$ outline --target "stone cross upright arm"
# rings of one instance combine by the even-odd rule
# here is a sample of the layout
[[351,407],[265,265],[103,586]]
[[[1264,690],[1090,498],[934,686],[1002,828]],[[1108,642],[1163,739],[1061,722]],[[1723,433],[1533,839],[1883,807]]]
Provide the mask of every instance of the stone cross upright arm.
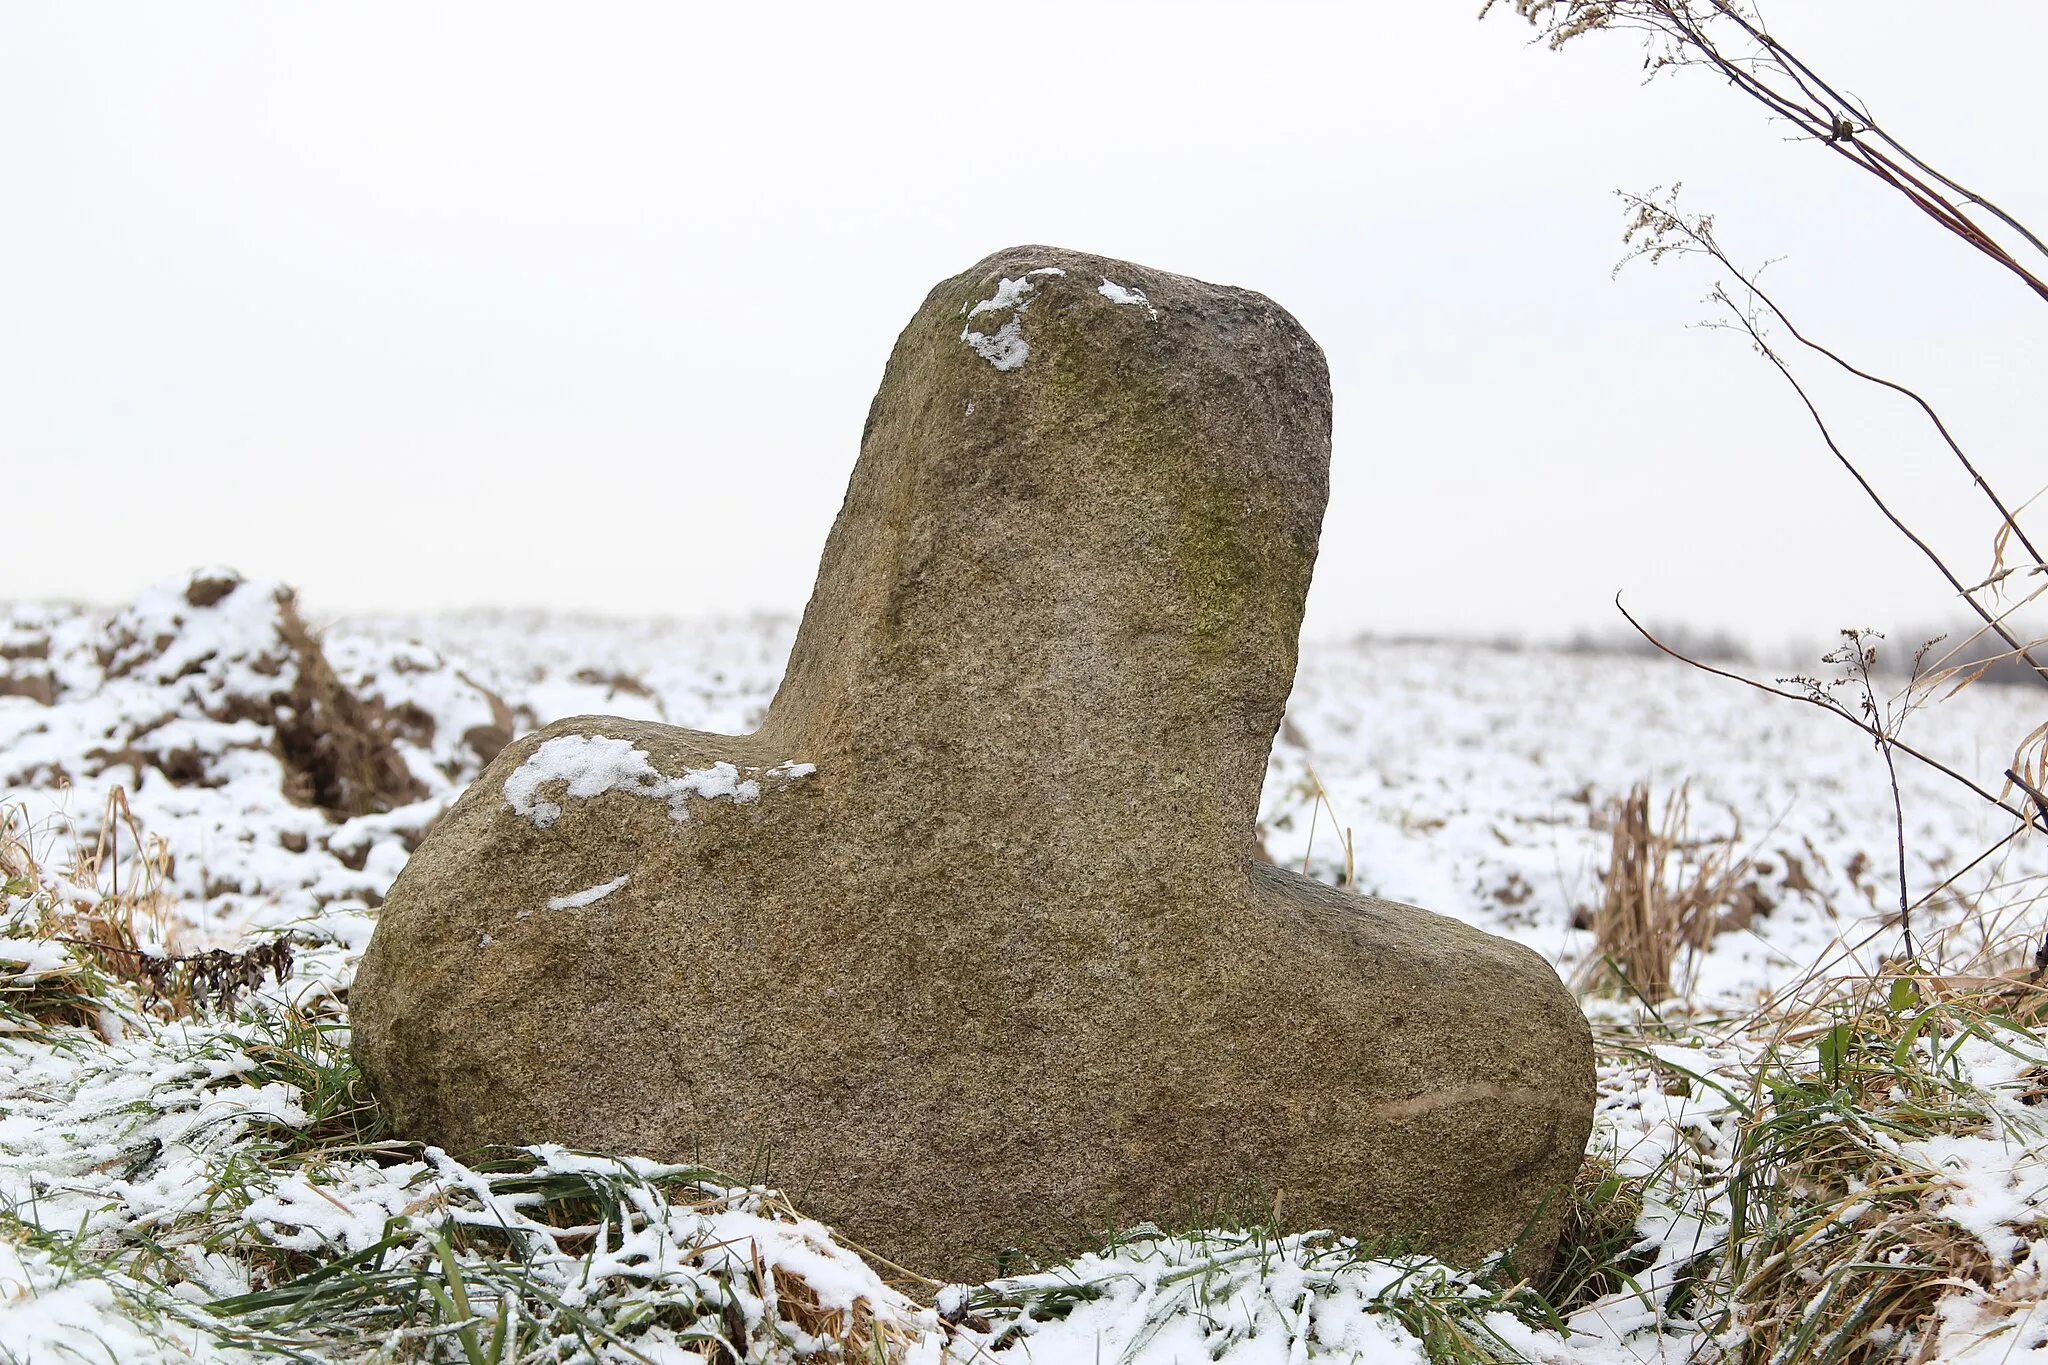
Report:
[[759,732],[738,738],[596,716],[561,721],[508,747],[422,844],[393,888],[351,994],[356,1055],[398,1132],[453,1148],[538,1141],[688,1160],[773,1181],[855,1241],[938,1278],[984,1279],[1006,1249],[1057,1257],[1115,1226],[1265,1212],[1282,1190],[1289,1222],[1393,1237],[1465,1261],[1519,1242],[1529,1266],[1544,1260],[1591,1125],[1594,1074],[1588,1026],[1553,970],[1532,952],[1430,912],[1333,890],[1259,862],[1253,823],[1268,756],[1289,692],[1328,483],[1331,392],[1319,347],[1287,313],[1260,295],[1070,251],[1023,246],[999,253],[933,290],[892,353],[783,683]]

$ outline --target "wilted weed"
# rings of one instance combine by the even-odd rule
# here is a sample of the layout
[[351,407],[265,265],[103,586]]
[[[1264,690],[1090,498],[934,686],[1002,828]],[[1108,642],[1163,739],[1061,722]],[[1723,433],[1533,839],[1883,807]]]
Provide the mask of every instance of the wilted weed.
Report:
[[5,909],[4,937],[0,937],[0,1032],[47,1038],[51,1029],[99,1027],[116,985],[95,952],[72,950],[62,939],[81,934],[84,942],[118,938],[126,930],[132,938],[132,909],[116,904],[100,915],[66,905],[45,879],[31,848],[26,819],[17,805],[0,806],[0,905]]
[[1601,878],[1603,898],[1594,920],[1595,956],[1581,973],[1581,985],[1589,989],[1634,994],[1653,1006],[1672,995],[1674,966],[1681,951],[1696,953],[1704,949],[1721,927],[1725,910],[1737,894],[1746,865],[1734,855],[1732,839],[1701,839],[1692,834],[1689,787],[1682,786],[1667,799],[1661,823],[1651,821],[1649,788],[1639,784],[1609,805],[1605,817],[1611,832],[1610,861]]
[[[35,851],[25,817],[17,806],[0,806],[0,897],[6,915],[0,938],[0,1031],[46,1036],[51,1027],[68,1026],[109,1032],[145,1015],[168,1020],[209,1012],[226,1015],[268,975],[281,985],[293,969],[293,949],[287,937],[233,952],[217,948],[189,954],[165,952],[170,855],[161,840],[144,837],[128,806],[123,788],[111,788],[93,844],[73,843],[80,850],[62,875],[48,876]],[[121,858],[124,829],[129,857]]]

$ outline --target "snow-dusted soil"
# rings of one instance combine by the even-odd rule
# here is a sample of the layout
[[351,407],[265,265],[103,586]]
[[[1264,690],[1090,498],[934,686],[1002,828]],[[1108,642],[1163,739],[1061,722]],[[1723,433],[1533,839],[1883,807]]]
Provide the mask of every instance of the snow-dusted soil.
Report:
[[[114,613],[19,605],[0,617],[0,787],[49,894],[82,912],[138,877],[161,891],[135,935],[146,948],[178,954],[292,936],[299,970],[248,995],[241,1017],[156,1026],[104,1012],[97,1041],[0,1037],[0,1209],[112,1267],[150,1236],[188,1266],[174,1305],[150,1318],[120,1278],[102,1279],[26,1235],[0,1235],[0,1360],[245,1358],[251,1347],[214,1340],[200,1304],[262,1287],[261,1245],[336,1255],[363,1251],[399,1220],[503,1217],[488,1180],[435,1153],[397,1164],[356,1156],[289,1173],[234,1164],[241,1143],[310,1124],[306,1094],[253,1061],[251,1042],[284,1007],[345,1026],[339,1005],[383,894],[423,832],[511,733],[577,713],[615,714],[731,733],[751,729],[773,696],[793,621],[640,622],[509,614],[337,621],[323,635],[334,677],[396,727],[402,804],[370,815],[309,803],[320,759],[283,753],[300,657],[273,587],[245,582],[201,606],[181,579]],[[1748,909],[1680,970],[1684,1012],[1699,1019],[1742,1014],[1826,962],[1831,972],[1870,971],[1900,946],[1894,810],[1884,764],[1866,737],[1838,719],[1661,661],[1433,644],[1309,645],[1260,812],[1265,849],[1276,862],[1442,912],[1531,945],[1573,978],[1590,954],[1610,800],[1646,781],[1656,809],[1688,783],[1692,839],[1727,838]],[[660,1284],[664,1247],[749,1236],[830,1306],[866,1305],[910,1359],[1424,1360],[1407,1301],[1465,1293],[1452,1273],[1297,1240],[1238,1255],[1221,1241],[1142,1240],[1044,1276],[1099,1288],[1064,1315],[1033,1320],[1029,1283],[954,1298],[959,1327],[894,1291],[814,1224],[771,1216],[760,1193],[735,1192],[684,1213],[648,1194],[634,1255],[556,1247],[560,1283]],[[1585,1361],[1681,1359],[1707,1339],[1687,1326],[1657,1327],[1658,1277],[1716,1237],[1732,1113],[1711,1084],[1672,1087],[1669,1066],[1608,1064],[1597,1145],[1624,1173],[1665,1172],[1640,1221],[1648,1298],[1624,1292],[1579,1314],[1565,1333],[1490,1314],[1503,1358]],[[2048,1275],[2031,1110],[2000,1101],[1984,1133],[1922,1156],[1948,1183],[1929,1195],[2011,1272],[1999,1297],[1957,1289],[1935,1359],[2048,1359],[2025,1325]],[[1951,970],[1980,970],[2045,924],[2032,889],[2048,866],[2048,840],[2023,835],[1915,910],[1915,930]],[[2013,829],[2013,822],[1935,773],[1901,766],[1909,894],[1916,902]],[[2048,716],[2043,692],[1979,686],[1912,718],[1906,737],[1995,790],[2017,740]],[[16,886],[0,966],[20,983],[59,968],[63,948],[33,937],[28,894]],[[700,1360],[702,1348],[654,1321],[613,1345],[522,1358]],[[1706,1077],[1755,1053],[1741,1034],[1703,1024],[1671,1066]],[[2011,1054],[1966,1054],[1993,1096],[2025,1082]],[[235,1200],[220,1196],[227,1167],[243,1182]]]
[[[1729,836],[1763,899],[1747,928],[1723,935],[1688,969],[1698,1002],[1740,1006],[1801,975],[1839,937],[1866,969],[1901,945],[1882,925],[1898,906],[1896,819],[1884,762],[1869,738],[1839,718],[1660,659],[1500,651],[1449,645],[1305,648],[1287,722],[1270,771],[1261,815],[1273,857],[1335,881],[1344,866],[1339,824],[1349,829],[1358,888],[1432,909],[1529,944],[1571,974],[1592,943],[1571,925],[1597,904],[1611,837],[1598,820],[1605,803],[1639,781],[1650,784],[1655,814],[1681,784],[1689,784],[1692,837]],[[1996,792],[2019,740],[2048,717],[2048,692],[1977,686],[1908,717],[1901,737]],[[2016,827],[2015,821],[1930,769],[1900,759],[1910,898],[1916,902]],[[1916,914],[1923,935],[1967,920],[1967,945],[2045,925],[1979,919],[1977,908],[2020,908],[2017,898],[1986,892],[2048,869],[2044,841],[2016,841]],[[1309,851],[1311,766],[1329,794]]]

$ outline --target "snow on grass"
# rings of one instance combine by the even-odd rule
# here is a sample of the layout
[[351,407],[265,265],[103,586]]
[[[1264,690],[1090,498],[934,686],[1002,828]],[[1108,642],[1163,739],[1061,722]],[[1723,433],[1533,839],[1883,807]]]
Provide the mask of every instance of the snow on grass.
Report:
[[[1591,951],[1608,801],[1644,780],[1663,795],[1690,781],[1696,836],[1726,841],[1754,895],[1705,950],[1682,962],[1679,998],[1659,1008],[1588,996],[1601,1053],[1598,1129],[1555,1282],[1531,1287],[1307,1230],[1126,1231],[1098,1253],[980,1285],[906,1292],[775,1195],[690,1168],[540,1148],[456,1158],[386,1138],[347,1057],[346,991],[383,895],[421,833],[513,735],[573,714],[610,713],[735,734],[756,727],[777,682],[792,622],[621,622],[492,614],[340,623],[323,641],[336,678],[382,709],[419,798],[356,816],[309,806],[281,749],[292,656],[275,589],[215,571],[154,590],[114,615],[35,605],[0,612],[0,772],[8,829],[0,854],[0,1341],[15,1360],[779,1361],[854,1356],[902,1361],[1234,1361],[2048,1360],[2048,1150],[2039,1119],[2048,1069],[2023,933],[2038,935],[2042,848],[2022,839],[1944,890],[1941,882],[2008,828],[1907,768],[1908,857],[1923,957],[1901,964],[1888,866],[1892,815],[1878,757],[1849,727],[1650,661],[1376,643],[1308,648],[1261,806],[1261,837],[1276,862],[1444,912],[1527,943],[1573,974]],[[806,777],[810,764],[708,776],[685,793],[627,742],[591,736],[507,782],[505,797],[528,818],[603,790],[736,799],[746,783]],[[197,1015],[152,1000],[130,957],[56,940],[121,924],[138,949],[162,953],[290,940],[298,970]],[[1924,718],[1914,740],[1973,772],[1987,772],[2039,717],[2035,693],[1976,687]],[[556,900],[592,904],[622,878]]]

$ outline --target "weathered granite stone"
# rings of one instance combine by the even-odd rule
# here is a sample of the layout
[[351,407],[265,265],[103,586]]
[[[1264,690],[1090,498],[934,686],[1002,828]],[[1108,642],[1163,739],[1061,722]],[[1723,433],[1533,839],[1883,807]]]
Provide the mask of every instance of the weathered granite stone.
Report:
[[422,845],[392,891],[352,992],[356,1055],[397,1130],[453,1148],[540,1140],[686,1159],[767,1176],[852,1240],[938,1277],[983,1278],[1002,1248],[1070,1252],[1112,1225],[1282,1204],[1286,1223],[1405,1237],[1452,1258],[1474,1258],[1555,1223],[1543,1202],[1580,1164],[1594,1100],[1590,1031],[1551,967],[1530,951],[1433,913],[1331,890],[1253,859],[1255,803],[1288,692],[1326,494],[1331,397],[1321,351],[1290,315],[1260,295],[1059,249],[1004,251],[935,288],[894,348],[783,684],[759,733],[736,738],[598,716],[567,720],[511,744]]

